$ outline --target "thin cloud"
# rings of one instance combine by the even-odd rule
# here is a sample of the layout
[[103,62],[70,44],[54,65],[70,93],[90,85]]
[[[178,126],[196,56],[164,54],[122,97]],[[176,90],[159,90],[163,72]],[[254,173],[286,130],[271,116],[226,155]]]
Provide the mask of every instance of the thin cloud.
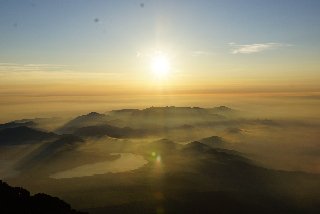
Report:
[[288,44],[276,43],[259,43],[242,45],[238,45],[235,43],[229,43],[230,46],[234,48],[233,49],[231,52],[233,54],[252,54],[262,52],[264,51],[277,49],[283,47],[292,46]]
[[206,51],[196,50],[198,51],[194,51],[192,52],[192,56],[209,56],[213,54],[212,52]]
[[65,71],[68,66],[66,65],[48,64],[26,64],[8,63],[0,63],[0,72],[21,72],[40,71]]

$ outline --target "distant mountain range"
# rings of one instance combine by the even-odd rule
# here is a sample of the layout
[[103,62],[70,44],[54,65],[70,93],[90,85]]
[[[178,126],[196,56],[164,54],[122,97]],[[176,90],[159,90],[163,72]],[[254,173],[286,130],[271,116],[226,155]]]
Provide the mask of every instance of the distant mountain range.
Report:
[[139,136],[139,137],[143,136],[142,131],[132,129],[132,128],[127,127],[121,128],[109,125],[104,125],[90,126],[82,127],[77,129],[72,132],[75,135],[83,137],[100,137],[107,136],[117,138],[122,138],[135,137]]
[[106,114],[101,114],[96,112],[92,112],[88,114],[79,116],[68,122],[56,130],[57,133],[62,134],[80,134],[83,136],[88,136],[93,137],[95,132],[98,137],[109,135],[111,137],[123,137],[142,136],[149,133],[143,133],[146,132],[157,132],[157,128],[163,128],[192,127],[193,124],[203,123],[213,121],[222,120],[231,115],[236,115],[236,111],[224,106],[206,109],[197,107],[172,107],[152,107],[140,110],[138,109],[130,109],[114,110]]
[[33,127],[37,124],[35,122],[31,121],[20,122],[12,121],[13,122],[9,122],[4,124],[0,124],[0,131],[4,129],[11,128],[15,128],[23,126],[28,127]]
[[[246,126],[251,125],[255,127],[278,127],[280,123],[262,119],[242,119],[238,112],[225,106],[212,108],[184,107],[154,107],[143,109],[128,109],[116,110],[103,114],[93,112],[79,116],[61,125],[53,132],[42,130],[36,119],[15,121],[0,125],[0,144],[2,151],[13,151],[22,155],[12,163],[13,169],[19,172],[13,180],[27,183],[34,188],[48,188],[50,193],[55,192],[66,197],[70,203],[80,205],[86,202],[87,211],[93,214],[104,213],[202,213],[281,213],[285,214],[312,213],[320,213],[320,177],[316,174],[268,169],[259,165],[240,152],[228,149],[233,138],[245,136]],[[105,164],[109,168],[114,162],[119,164],[121,157],[126,152],[143,159],[148,163],[137,169],[120,173],[100,172],[91,176],[57,180],[49,176],[53,173],[77,169],[84,166],[89,171],[91,166]],[[5,209],[19,210],[20,203],[28,209],[34,209],[33,201],[43,200],[48,196],[32,196],[24,190],[20,190],[28,202],[12,199],[18,207],[5,207]],[[70,207],[55,199],[54,204],[58,203],[69,211],[56,211],[52,204],[40,201],[44,204],[42,210],[47,207],[58,213],[72,213]],[[186,140],[179,141],[181,134]],[[96,203],[97,197],[99,205],[91,205]],[[179,136],[174,139],[169,136]],[[25,205],[29,202],[33,205]]]

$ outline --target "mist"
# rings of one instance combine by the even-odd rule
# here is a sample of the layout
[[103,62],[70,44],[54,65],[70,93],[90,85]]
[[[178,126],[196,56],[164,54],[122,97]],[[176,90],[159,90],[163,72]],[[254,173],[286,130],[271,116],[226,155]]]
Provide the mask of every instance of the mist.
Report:
[[[35,117],[19,118],[0,125],[0,144],[1,161],[0,170],[2,179],[13,185],[24,186],[34,193],[43,192],[60,197],[78,209],[92,213],[112,212],[141,209],[152,213],[154,204],[160,203],[163,210],[182,209],[190,200],[194,200],[192,207],[199,211],[207,206],[205,200],[200,199],[198,193],[212,199],[219,199],[221,203],[239,203],[246,208],[246,202],[238,197],[255,195],[256,199],[250,202],[250,211],[262,208],[255,203],[261,203],[266,205],[277,204],[276,208],[267,208],[269,213],[279,209],[289,213],[293,210],[318,210],[313,204],[318,204],[320,181],[319,123],[317,111],[320,103],[318,97],[265,97],[259,100],[255,97],[229,97],[222,99],[209,100],[207,96],[201,106],[192,96],[170,101],[165,105],[142,107],[134,102],[114,109],[110,107],[103,109],[101,103],[92,104],[102,111],[87,111],[88,106],[82,106],[84,113],[72,112],[66,109],[53,114],[35,116],[37,112],[32,113]],[[223,105],[215,105],[215,103],[224,100]],[[189,102],[189,105],[170,105]]]

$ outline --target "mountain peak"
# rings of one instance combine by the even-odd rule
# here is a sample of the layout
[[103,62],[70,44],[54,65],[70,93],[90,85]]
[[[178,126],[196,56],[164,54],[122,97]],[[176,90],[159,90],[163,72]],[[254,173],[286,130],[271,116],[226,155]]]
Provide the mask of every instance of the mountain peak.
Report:
[[232,109],[226,106],[222,105],[223,106],[219,106],[214,108],[215,110],[227,112],[232,111]]
[[20,120],[22,121],[14,121],[3,124],[0,124],[0,130],[3,129],[10,128],[23,127],[21,126],[28,127],[32,127],[36,126],[36,123],[32,121],[24,121]]
[[65,124],[61,127],[56,130],[58,134],[69,134],[73,133],[74,130],[78,128],[87,126],[98,125],[105,122],[107,120],[107,116],[105,114],[101,114],[96,112],[91,112],[87,114],[79,116],[71,120]]
[[206,152],[211,150],[213,149],[209,146],[198,141],[194,141],[189,143],[184,146],[184,150],[190,151],[193,152]]
[[205,144],[208,145],[212,145],[221,144],[225,142],[223,138],[218,136],[209,136],[211,137],[204,138],[200,140],[200,142]]
[[98,116],[102,116],[104,115],[96,112],[91,112],[88,114],[83,116],[95,116],[93,117]]

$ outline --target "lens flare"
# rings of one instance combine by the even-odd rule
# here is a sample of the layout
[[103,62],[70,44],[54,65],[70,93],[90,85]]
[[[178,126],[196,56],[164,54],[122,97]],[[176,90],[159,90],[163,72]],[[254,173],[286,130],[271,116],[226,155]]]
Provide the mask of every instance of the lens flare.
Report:
[[161,163],[161,156],[159,154],[156,158],[156,162],[159,163]]

